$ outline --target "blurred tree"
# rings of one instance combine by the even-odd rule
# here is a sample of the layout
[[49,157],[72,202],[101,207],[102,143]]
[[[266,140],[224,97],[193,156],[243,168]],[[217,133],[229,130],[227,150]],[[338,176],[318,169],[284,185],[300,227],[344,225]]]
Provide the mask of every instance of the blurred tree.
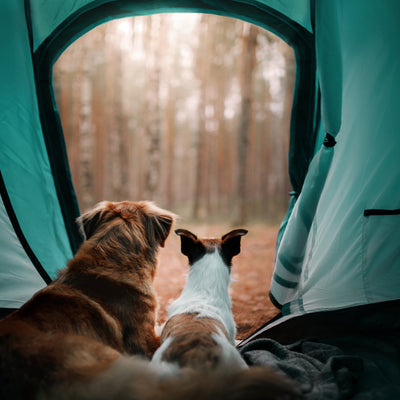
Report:
[[247,221],[246,210],[246,206],[248,195],[248,188],[246,184],[246,171],[248,156],[248,152],[249,132],[251,128],[252,118],[253,88],[253,83],[254,71],[256,67],[256,51],[258,30],[254,25],[244,22],[242,29],[242,54],[240,68],[241,109],[238,130],[237,152],[238,154],[236,166],[236,199],[235,216],[237,225],[242,225]]
[[162,132],[161,121],[160,98],[160,86],[162,59],[162,48],[165,42],[161,40],[163,32],[163,23],[164,19],[159,15],[155,15],[147,19],[144,36],[146,42],[147,50],[146,66],[147,80],[146,90],[144,94],[144,105],[143,110],[145,133],[147,141],[146,157],[147,161],[146,166],[147,166],[145,182],[145,198],[159,201],[159,189],[161,182],[160,178],[161,158],[161,141]]
[[209,154],[207,150],[208,145],[207,124],[208,92],[209,87],[208,80],[210,73],[210,64],[209,57],[204,57],[205,54],[210,55],[212,39],[207,15],[202,15],[199,28],[199,46],[197,51],[196,74],[199,81],[198,119],[196,157],[196,163],[195,188],[193,206],[193,217],[196,219],[200,217],[201,210],[206,200],[206,185],[209,177],[208,162]]

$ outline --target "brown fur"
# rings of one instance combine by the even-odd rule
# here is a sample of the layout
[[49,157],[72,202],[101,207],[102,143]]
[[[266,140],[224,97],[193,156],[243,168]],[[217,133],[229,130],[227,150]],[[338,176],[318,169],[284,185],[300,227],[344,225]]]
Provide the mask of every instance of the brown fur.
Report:
[[164,245],[174,219],[173,214],[158,208],[151,203],[145,202],[134,203],[125,201],[118,203],[104,202],[82,216],[80,220],[87,238],[75,256],[52,284],[40,291],[20,309],[0,322],[0,399],[35,398],[35,394],[54,384],[65,384],[76,381],[84,381],[105,371],[122,353],[143,355],[150,358],[159,345],[159,339],[154,332],[156,303],[152,282],[156,268],[156,255],[159,247]]
[[166,323],[162,332],[161,341],[169,337],[173,337],[173,341],[169,347],[163,352],[163,361],[169,362],[173,362],[178,360],[181,367],[192,366],[206,368],[213,368],[219,365],[222,354],[220,346],[213,340],[212,333],[219,333],[217,327],[228,337],[228,335],[222,323],[212,318],[196,318],[198,314],[179,314],[170,318]]

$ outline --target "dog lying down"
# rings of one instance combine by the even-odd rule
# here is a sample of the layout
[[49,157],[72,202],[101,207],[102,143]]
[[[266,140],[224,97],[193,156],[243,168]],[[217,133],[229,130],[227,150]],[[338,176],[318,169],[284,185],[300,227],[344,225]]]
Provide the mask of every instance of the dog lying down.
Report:
[[261,368],[241,370],[236,372],[223,368],[200,372],[192,368],[183,368],[175,375],[166,379],[163,366],[149,362],[159,345],[159,339],[154,333],[156,305],[153,283],[159,247],[163,247],[174,221],[174,214],[160,208],[149,202],[103,202],[82,216],[79,221],[87,238],[74,257],[60,273],[55,281],[32,297],[25,305],[0,322],[0,399],[5,400],[71,400],[133,400],[228,399],[292,399],[297,393],[285,379]]

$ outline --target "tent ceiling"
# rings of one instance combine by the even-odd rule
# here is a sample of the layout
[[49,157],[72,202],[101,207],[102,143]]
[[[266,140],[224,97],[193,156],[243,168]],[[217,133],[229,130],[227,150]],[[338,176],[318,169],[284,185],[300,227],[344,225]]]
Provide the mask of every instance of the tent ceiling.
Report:
[[[198,11],[217,10],[222,14],[233,3],[245,5],[250,5],[257,8],[263,8],[268,7],[282,14],[287,18],[291,19],[311,32],[310,4],[310,0],[272,0],[248,1],[215,0],[195,1],[191,0],[175,1],[168,0],[150,1],[114,0],[84,0],[64,1],[30,0],[30,9],[32,17],[33,47],[34,52],[59,26],[67,21],[71,22],[87,11],[108,5],[113,6],[113,10],[120,8],[120,15],[114,17],[120,17],[124,15],[137,15],[150,14],[156,12],[179,11],[185,10],[194,12]],[[115,16],[110,15],[110,20]]]

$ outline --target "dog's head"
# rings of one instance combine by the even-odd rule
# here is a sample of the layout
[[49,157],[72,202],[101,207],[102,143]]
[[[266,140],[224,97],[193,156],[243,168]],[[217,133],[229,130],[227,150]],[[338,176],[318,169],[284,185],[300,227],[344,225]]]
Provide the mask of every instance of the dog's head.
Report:
[[169,211],[161,209],[152,203],[147,201],[135,202],[126,201],[118,202],[113,202],[103,201],[94,208],[83,214],[77,220],[86,239],[95,241],[100,248],[102,243],[108,246],[123,247],[129,250],[139,252],[150,249],[157,250],[159,246],[164,247],[165,242],[170,232],[171,227],[175,219],[175,215]]
[[207,253],[212,253],[216,248],[227,266],[231,267],[232,258],[240,253],[240,249],[241,237],[249,232],[244,229],[236,229],[231,231],[224,235],[219,239],[199,239],[196,235],[189,231],[184,229],[178,229],[174,232],[181,237],[181,252],[188,257],[190,266],[191,265],[201,258]]

